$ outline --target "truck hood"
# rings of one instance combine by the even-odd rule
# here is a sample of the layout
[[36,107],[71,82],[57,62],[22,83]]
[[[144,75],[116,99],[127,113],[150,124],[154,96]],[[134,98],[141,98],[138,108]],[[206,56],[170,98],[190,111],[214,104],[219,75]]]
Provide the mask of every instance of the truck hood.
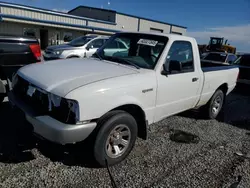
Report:
[[71,59],[59,60],[51,61],[44,63],[31,64],[23,67],[18,71],[18,75],[38,87],[46,91],[57,95],[63,97],[67,95],[71,91],[79,87],[99,81],[106,79],[127,75],[134,74],[138,73],[138,71],[131,67],[131,68],[124,65],[117,64],[112,62],[104,61],[93,59],[83,59],[73,58]]

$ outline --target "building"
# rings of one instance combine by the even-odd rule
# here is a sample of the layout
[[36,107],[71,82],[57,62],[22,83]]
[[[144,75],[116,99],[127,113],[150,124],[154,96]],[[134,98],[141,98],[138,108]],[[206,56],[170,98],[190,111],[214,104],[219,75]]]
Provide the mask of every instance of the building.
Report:
[[176,25],[168,23],[130,15],[111,10],[80,6],[66,13],[16,4],[0,2],[0,34],[10,34],[19,35],[34,36],[39,39],[42,49],[46,48],[49,45],[55,45],[70,41],[71,39],[79,36],[93,33],[103,35],[110,35],[116,32],[127,31],[159,32],[164,33],[173,33],[183,35],[186,33],[186,27]]

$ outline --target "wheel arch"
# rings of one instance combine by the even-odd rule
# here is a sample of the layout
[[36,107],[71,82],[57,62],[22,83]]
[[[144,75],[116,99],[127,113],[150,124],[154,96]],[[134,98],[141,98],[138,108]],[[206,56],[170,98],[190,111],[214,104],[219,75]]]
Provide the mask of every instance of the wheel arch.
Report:
[[78,55],[70,55],[65,59],[72,58],[82,58]]
[[129,104],[121,105],[110,110],[101,117],[102,118],[108,114],[113,111],[122,111],[126,112],[132,116],[133,116],[137,123],[138,130],[138,134],[137,136],[145,140],[147,139],[147,128],[148,123],[146,119],[146,115],[144,111],[139,105],[130,103],[132,104]]
[[227,95],[228,89],[228,84],[226,83],[222,83],[224,84],[220,85],[216,91],[220,89],[221,90],[222,90],[225,95]]

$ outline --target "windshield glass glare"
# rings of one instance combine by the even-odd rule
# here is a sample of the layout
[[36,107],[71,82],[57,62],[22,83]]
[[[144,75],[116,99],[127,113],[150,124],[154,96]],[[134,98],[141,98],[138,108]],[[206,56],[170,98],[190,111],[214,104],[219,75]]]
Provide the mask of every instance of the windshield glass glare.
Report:
[[132,63],[141,68],[154,69],[155,66],[168,40],[168,38],[164,36],[160,36],[147,34],[127,33],[120,33],[113,35],[107,43],[97,51],[98,54],[101,58],[106,60],[118,62],[119,59],[128,61]]

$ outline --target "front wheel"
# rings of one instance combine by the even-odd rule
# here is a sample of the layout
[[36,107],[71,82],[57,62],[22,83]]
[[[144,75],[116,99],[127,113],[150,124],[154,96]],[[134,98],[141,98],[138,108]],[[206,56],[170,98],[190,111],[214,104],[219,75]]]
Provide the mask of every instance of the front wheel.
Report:
[[104,167],[106,163],[105,164],[106,159],[109,165],[114,165],[119,163],[125,159],[129,154],[133,148],[137,137],[137,124],[135,119],[131,115],[127,113],[122,111],[116,112],[111,112],[112,114],[98,125],[100,128],[97,134],[96,139],[94,145],[94,156],[96,160],[100,165]]
[[220,90],[217,90],[207,104],[204,108],[203,111],[204,109],[204,114],[206,118],[211,119],[215,119],[218,115],[223,107],[225,95],[222,90],[218,89]]

